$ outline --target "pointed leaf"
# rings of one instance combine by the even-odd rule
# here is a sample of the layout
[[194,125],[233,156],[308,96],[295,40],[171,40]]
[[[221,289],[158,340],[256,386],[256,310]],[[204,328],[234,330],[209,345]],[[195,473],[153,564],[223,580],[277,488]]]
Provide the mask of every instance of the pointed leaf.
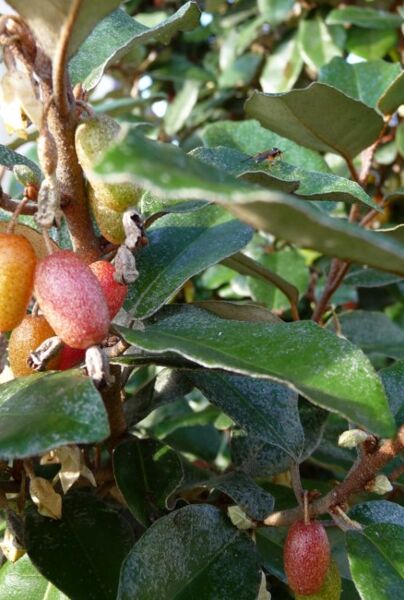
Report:
[[404,22],[403,18],[398,15],[391,12],[384,11],[371,8],[366,8],[353,6],[344,8],[332,10],[328,15],[326,21],[329,24],[349,24],[364,28],[375,29],[397,28]]
[[116,597],[120,568],[123,560],[134,542],[134,537],[128,522],[116,508],[90,494],[81,492],[71,492],[63,498],[62,519],[55,521],[38,514],[36,507],[32,507],[26,512],[25,541],[28,554],[33,563],[42,574],[70,597],[76,600],[110,600]]
[[378,108],[385,114],[390,115],[394,113],[403,102],[404,92],[404,71],[401,71],[396,78],[390,85],[379,100],[378,103]]
[[286,92],[292,88],[300,74],[303,64],[303,60],[301,56],[296,35],[291,35],[293,36],[276,45],[270,55],[266,57],[265,64],[260,77],[260,83],[263,91],[269,93]]
[[4,145],[0,144],[0,164],[11,170],[13,169],[14,165],[25,165],[30,168],[39,179],[41,179],[41,173],[40,169],[37,164],[25,156],[21,154],[16,152]]
[[208,400],[218,406],[233,419],[235,423],[247,432],[268,443],[279,447],[296,460],[302,452],[304,440],[303,430],[300,423],[297,405],[297,394],[292,391],[285,386],[260,379],[206,371],[188,373],[188,378],[199,388]]
[[147,350],[161,352],[172,351],[209,368],[222,368],[244,374],[275,379],[286,383],[320,406],[336,412],[382,435],[391,435],[395,428],[382,385],[370,363],[363,353],[349,342],[340,338],[311,322],[302,322],[270,324],[228,321],[217,317],[200,309],[185,306],[181,308],[162,309],[159,320],[133,330],[120,328],[121,333],[127,341]]
[[321,18],[320,13],[316,13],[314,18],[308,18],[300,20],[298,30],[298,38],[300,50],[305,63],[309,65],[312,69],[316,70],[320,68],[331,61],[334,56],[342,56],[342,50],[333,38],[332,31]]
[[378,113],[361,102],[353,99],[331,86],[315,82],[306,88],[292,91],[282,94],[266,94],[255,91],[245,104],[245,109],[248,116],[256,119],[265,127],[304,146],[323,152],[333,152],[352,159],[361,151],[369,146],[378,138],[383,126],[383,119]]
[[256,600],[260,582],[260,570],[253,542],[244,534],[231,525],[230,521],[215,507],[207,505],[190,505],[158,520],[142,537],[135,545],[123,564],[117,600],[173,600],[188,600],[195,597],[201,600],[212,600],[212,598],[236,598],[240,600]]
[[47,373],[18,378],[0,386],[0,457],[5,458],[19,458],[41,454],[52,448],[67,444],[100,442],[109,435],[109,427],[107,415],[101,396],[90,379],[77,370],[57,373]]
[[120,444],[115,450],[113,455],[114,473],[117,484],[130,509],[139,522],[147,528],[165,510],[167,498],[172,494],[182,481],[183,473],[181,462],[177,454],[167,446],[150,439],[141,440],[137,438],[132,438]]
[[[137,46],[152,40],[157,40],[167,44],[177,31],[187,31],[192,29],[198,24],[200,12],[196,2],[187,2],[174,14],[154,27],[149,28],[132,18],[124,10],[117,10],[101,21],[88,37],[70,63],[70,74],[73,84],[81,83],[86,90],[90,90],[98,83],[107,67]],[[116,2],[117,6],[121,2]]]
[[392,365],[379,371],[379,375],[383,383],[389,402],[390,408],[396,420],[397,426],[400,426],[404,421],[404,397],[403,393],[404,385],[404,361],[397,361]]
[[349,513],[350,518],[358,521],[363,525],[382,523],[388,523],[404,527],[404,507],[398,504],[384,500],[379,501],[372,501],[357,505],[352,508]]
[[143,318],[152,314],[177,292],[186,281],[196,274],[243,248],[252,238],[252,229],[231,216],[227,211],[217,206],[208,206],[196,212],[167,215],[156,221],[148,230],[149,245],[137,254],[137,268],[140,275],[131,287],[124,307],[138,318]]
[[0,570],[0,600],[29,600],[67,600],[69,599],[35,569],[27,554],[14,563],[8,562],[3,565]]
[[354,582],[362,598],[368,600],[389,600],[400,597],[404,588],[404,528],[390,523],[368,525],[363,533],[351,531],[347,533],[347,544],[350,567]]

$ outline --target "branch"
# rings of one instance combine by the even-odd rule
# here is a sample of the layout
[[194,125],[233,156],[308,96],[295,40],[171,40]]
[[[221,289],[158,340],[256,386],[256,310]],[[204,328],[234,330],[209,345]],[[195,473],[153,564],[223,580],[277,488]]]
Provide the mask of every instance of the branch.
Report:
[[[10,197],[9,195],[2,192],[0,195],[0,207],[5,210],[11,213],[15,213],[20,207],[22,200],[17,200]],[[18,214],[31,216],[35,214],[37,210],[37,205],[33,203],[28,202],[22,207]]]
[[70,108],[68,98],[67,73],[67,69],[68,51],[69,43],[73,30],[81,5],[82,0],[74,0],[72,4],[70,12],[63,26],[58,46],[54,57],[52,81],[53,85],[53,94],[56,105],[61,115],[68,115]]
[[[368,483],[373,480],[377,472],[404,450],[404,425],[402,425],[395,439],[384,441],[374,452],[364,455],[355,467],[348,475],[345,480],[338,485],[325,496],[315,501],[309,505],[309,512],[311,518],[321,514],[333,512],[334,507],[346,504],[349,498],[354,494],[363,491]],[[264,524],[268,526],[287,526],[298,520],[303,518],[303,509],[299,506],[292,509],[272,513],[264,520]]]

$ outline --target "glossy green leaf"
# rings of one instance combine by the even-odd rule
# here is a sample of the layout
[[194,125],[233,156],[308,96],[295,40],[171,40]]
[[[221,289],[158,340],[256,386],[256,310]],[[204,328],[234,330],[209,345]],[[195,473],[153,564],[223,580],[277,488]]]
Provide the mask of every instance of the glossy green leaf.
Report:
[[273,50],[270,55],[266,57],[265,64],[260,76],[260,82],[263,92],[270,93],[285,92],[290,90],[293,86],[298,78],[303,65],[303,60],[301,56],[296,33],[288,39],[278,44]]
[[61,592],[35,569],[27,555],[25,555],[15,563],[7,562],[0,568],[0,600],[40,600],[68,600],[68,597]]
[[400,597],[404,588],[404,528],[393,524],[382,523],[367,526],[363,533],[351,531],[347,533],[347,544],[350,567],[354,582],[362,598],[369,600],[389,600]]
[[393,29],[361,29],[353,26],[348,32],[346,46],[347,50],[359,56],[368,60],[377,60],[385,57],[388,52],[395,48],[398,42],[398,33]]
[[266,534],[266,528],[258,528],[256,534],[256,540],[258,552],[262,561],[262,566],[271,574],[285,583],[288,581],[283,566],[283,550],[281,546],[270,539]]
[[217,206],[208,206],[195,212],[166,215],[155,222],[147,231],[149,242],[148,246],[140,251],[137,258],[138,279],[130,288],[125,307],[138,319],[152,314],[177,292],[186,281],[196,274],[238,251],[248,243],[252,236],[252,229],[231,216],[227,211]]
[[363,103],[348,96],[331,86],[316,82],[306,88],[292,91],[281,94],[266,94],[255,91],[245,104],[245,109],[248,116],[256,119],[265,127],[306,147],[325,152],[333,152],[349,158],[355,157],[358,153],[372,144],[378,137],[383,126],[383,119],[378,113]]
[[183,127],[197,102],[200,84],[193,79],[186,81],[173,100],[168,106],[164,119],[164,127],[167,135],[171,136],[178,132]]
[[224,443],[223,434],[217,430],[213,424],[206,425],[200,425],[179,427],[174,431],[164,438],[164,441],[176,450],[201,459],[208,462],[214,462]]
[[22,154],[16,152],[4,145],[0,144],[0,164],[7,168],[11,170],[13,169],[14,165],[18,165],[22,164],[27,166],[37,175],[38,179],[41,179],[41,173],[40,169],[37,164]]
[[393,274],[386,273],[375,269],[363,268],[359,267],[355,269],[351,268],[344,280],[344,285],[349,285],[349,286],[370,288],[375,287],[381,287],[399,282],[402,278]]
[[260,570],[253,542],[243,533],[232,526],[230,522],[217,508],[207,505],[190,505],[158,520],[142,537],[135,545],[123,564],[117,600],[171,600],[175,598],[179,600],[210,600],[214,598],[238,598],[238,600],[255,600],[260,585]]
[[252,435],[270,444],[280,447],[293,458],[297,459],[302,452],[304,440],[303,430],[300,423],[297,405],[297,394],[284,386],[263,380],[223,373],[204,371],[196,371],[188,374],[189,379],[199,388],[208,400],[221,408],[239,426]]
[[299,45],[302,56],[306,64],[313,69],[317,70],[331,61],[334,56],[342,56],[343,53],[341,48],[333,38],[332,28],[328,27],[320,15],[320,13],[316,13],[315,18],[299,20],[298,33]]
[[18,378],[0,386],[0,457],[5,458],[18,458],[41,454],[52,448],[66,444],[100,442],[109,435],[109,426],[106,411],[100,395],[91,380],[79,371],[69,371],[56,373],[47,373]]
[[404,385],[404,361],[397,361],[392,365],[379,371],[379,374],[384,386],[389,402],[391,410],[396,420],[397,426],[401,426],[404,421],[404,397],[403,393]]
[[173,351],[208,368],[222,368],[243,374],[279,380],[286,383],[320,406],[339,413],[353,421],[361,424],[382,435],[391,435],[394,431],[393,418],[388,409],[387,401],[381,383],[368,360],[357,347],[310,322],[281,323],[267,324],[229,321],[189,306],[185,306],[179,309],[174,307],[161,311],[159,319],[133,330],[120,328],[122,334],[127,341],[147,350],[160,352]]
[[293,0],[257,0],[257,7],[260,12],[272,25],[276,25],[286,19],[292,10],[294,4]]
[[348,202],[348,203],[359,202],[376,209],[381,210],[366,193],[360,185],[348,179],[329,173],[309,171],[301,167],[296,167],[283,159],[269,163],[264,160],[258,163],[236,150],[228,147],[217,147],[213,148],[197,148],[190,154],[207,164],[228,172],[249,182],[273,189],[288,192],[293,192],[298,196],[310,200],[327,201],[325,200]]
[[172,494],[182,481],[183,471],[178,454],[166,446],[151,439],[145,439],[131,438],[120,444],[115,450],[113,456],[114,474],[119,489],[136,519],[143,525],[147,527],[163,513],[166,507],[166,500]]
[[379,100],[378,105],[379,109],[385,114],[390,115],[394,113],[403,102],[404,92],[404,71],[401,71],[396,78],[390,85]]
[[342,220],[333,218],[307,203],[296,201],[292,197],[274,192],[268,193],[267,201],[227,203],[224,205],[239,218],[259,230],[266,231],[281,239],[291,242],[301,247],[314,249],[328,256],[337,257],[350,262],[355,262],[404,276],[404,245],[382,233],[371,232]]
[[232,121],[225,121],[209,124],[202,130],[201,137],[205,145],[209,147],[222,146],[233,148],[248,155],[252,156],[258,153],[266,151],[274,147],[280,148],[283,152],[284,159],[291,164],[302,167],[308,170],[327,172],[331,172],[323,157],[319,154],[271,131],[262,127],[256,120],[250,119],[238,122]]
[[329,24],[350,24],[369,29],[385,29],[389,27],[396,28],[404,23],[404,19],[397,14],[390,12],[368,8],[352,6],[344,8],[332,10],[328,15],[326,21]]
[[262,57],[260,54],[249,52],[235,59],[235,61],[229,65],[219,77],[218,80],[218,85],[222,88],[236,88],[250,85],[262,61]]
[[219,491],[223,493],[233,500],[246,514],[250,518],[261,521],[273,511],[274,505],[274,499],[272,495],[267,492],[261,487],[254,482],[254,480],[245,473],[241,471],[231,471],[220,476],[210,478],[205,481],[197,482],[186,487],[200,487]]
[[379,99],[386,93],[402,71],[399,64],[379,60],[350,64],[343,59],[336,57],[328,64],[321,69],[319,76],[319,80],[323,83],[334,86],[349,96],[353,98],[357,99],[374,108],[377,107]]
[[[24,0],[8,0],[8,4],[13,7],[26,22],[34,34],[36,39],[48,55],[52,59],[56,53],[63,28],[68,20],[74,4],[73,0],[32,0],[28,2]],[[96,3],[92,0],[84,0],[81,4],[68,45],[68,54],[72,55],[87,37],[99,21],[119,6],[121,0],[105,0],[101,3]]]
[[363,525],[386,523],[404,527],[404,507],[396,503],[384,500],[379,501],[372,501],[357,505],[352,508],[349,513],[350,518],[358,521]]
[[[261,264],[275,273],[284,276],[298,291],[298,297],[307,291],[309,283],[309,271],[302,255],[292,248],[276,252],[264,254],[258,258]],[[277,287],[265,285],[262,280],[250,278],[248,285],[254,300],[263,304],[269,308],[276,311],[288,309],[289,305],[288,300],[282,291]]]
[[91,494],[80,492],[72,492],[63,497],[62,520],[53,520],[39,515],[36,506],[31,506],[26,514],[25,535],[25,542],[28,554],[36,568],[70,598],[77,600],[113,600],[116,596],[121,564],[135,540],[128,521],[117,509]]
[[344,313],[338,316],[338,320],[341,328],[342,334],[368,354],[380,354],[399,359],[404,357],[404,330],[388,318],[384,313],[373,311],[356,310]]
[[[152,40],[167,44],[175,33],[192,29],[198,24],[200,12],[195,1],[184,3],[178,11],[162,22],[150,28],[135,20],[122,10],[117,10],[101,21],[84,42],[77,53],[70,62],[70,74],[73,84],[81,83],[86,90],[92,89],[99,81],[107,67],[137,46]],[[120,1],[114,4],[119,5]]]

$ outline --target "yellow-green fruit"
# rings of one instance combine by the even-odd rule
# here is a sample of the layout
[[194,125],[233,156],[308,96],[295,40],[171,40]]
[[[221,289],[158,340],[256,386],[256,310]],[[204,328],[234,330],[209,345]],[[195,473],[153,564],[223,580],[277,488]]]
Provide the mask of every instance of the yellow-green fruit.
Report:
[[96,222],[102,235],[110,242],[114,244],[121,244],[125,239],[125,234],[122,221],[123,213],[112,210],[97,201],[95,197],[95,193],[93,189],[89,187],[88,194],[91,207]]
[[116,121],[107,115],[103,115],[94,119],[91,119],[83,123],[77,128],[75,136],[75,142],[77,155],[81,166],[93,190],[97,203],[113,210],[123,212],[129,207],[137,204],[142,194],[142,190],[131,182],[113,183],[105,183],[94,177],[93,168],[101,159],[106,150],[116,141],[120,131],[120,126]]
[[318,592],[310,595],[295,595],[295,600],[340,600],[341,594],[341,577],[337,566],[334,560],[332,560],[326,574],[323,585]]
[[[55,335],[54,331],[46,320],[44,316],[37,316],[27,315],[18,326],[12,332],[10,337],[8,350],[10,366],[13,373],[16,377],[32,374],[35,371],[28,366],[27,361],[29,354],[34,351],[47,339]],[[60,356],[58,355],[47,364],[47,370],[57,369],[60,361]]]

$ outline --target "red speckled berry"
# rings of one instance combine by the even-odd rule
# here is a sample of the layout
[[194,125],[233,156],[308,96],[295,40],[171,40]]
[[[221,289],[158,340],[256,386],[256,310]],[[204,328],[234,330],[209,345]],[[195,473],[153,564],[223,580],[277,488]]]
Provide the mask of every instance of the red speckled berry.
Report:
[[100,343],[107,335],[110,321],[108,307],[103,292],[97,279],[91,270],[77,255],[70,251],[63,250],[51,254],[38,264],[35,273],[34,290],[36,298],[45,317],[55,332],[65,343],[73,348],[85,349],[92,345]]
[[76,366],[82,362],[85,358],[85,350],[73,348],[69,346],[64,345],[61,351],[60,358],[59,370],[67,370],[72,368]]
[[323,584],[331,559],[329,541],[324,527],[318,522],[310,522],[306,525],[303,521],[298,521],[291,526],[286,537],[284,548],[284,566],[289,585],[296,594],[307,595],[313,594],[319,590]]
[[114,279],[115,267],[110,263],[104,260],[100,260],[89,265],[99,282],[107,302],[110,314],[110,318],[113,319],[122,306],[126,297],[129,288],[125,285],[121,284]]

